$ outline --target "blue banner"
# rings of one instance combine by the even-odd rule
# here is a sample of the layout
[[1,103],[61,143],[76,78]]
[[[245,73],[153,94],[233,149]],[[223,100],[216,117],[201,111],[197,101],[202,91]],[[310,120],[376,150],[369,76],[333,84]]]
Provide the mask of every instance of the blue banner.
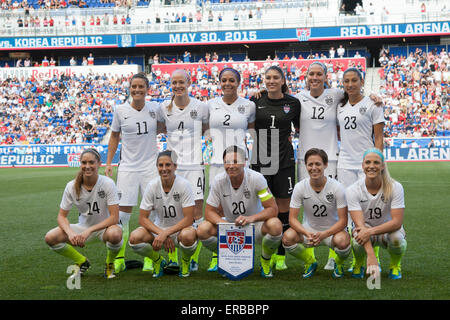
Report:
[[[100,153],[102,163],[105,164],[107,159],[107,145],[93,144],[54,145],[28,145],[0,146],[0,168],[5,167],[79,167],[80,163],[80,159],[79,158],[82,151],[87,148],[94,148]],[[118,149],[113,159],[112,164],[117,165],[119,161],[120,149],[120,143]]]
[[183,45],[223,44],[238,43],[246,43],[308,41],[355,39],[387,37],[427,36],[450,35],[449,21],[442,21],[438,22],[407,23],[399,24],[385,24],[324,27],[273,29],[258,29],[240,30],[195,32],[149,33],[138,34],[70,36],[28,37],[10,37],[0,38],[0,50],[21,49],[99,48],[104,47],[137,47]]
[[450,147],[432,148],[396,148],[392,147],[390,148],[385,148],[384,152],[385,160],[388,161],[446,161],[450,161]]

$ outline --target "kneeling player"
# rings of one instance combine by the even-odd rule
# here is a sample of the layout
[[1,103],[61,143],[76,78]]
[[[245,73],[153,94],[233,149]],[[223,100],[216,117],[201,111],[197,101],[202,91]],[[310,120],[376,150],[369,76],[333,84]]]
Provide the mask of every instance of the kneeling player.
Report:
[[[328,163],[327,153],[320,149],[312,148],[305,153],[305,163],[309,178],[304,179],[295,185],[291,200],[289,222],[291,226],[284,234],[282,241],[286,251],[295,257],[301,259],[305,262],[305,270],[302,278],[308,278],[312,276],[317,268],[317,263],[314,257],[305,248],[325,245],[334,250],[337,254],[334,267],[333,278],[339,278],[344,276],[343,263],[350,253],[350,236],[345,230],[347,223],[347,206],[344,187],[336,180],[325,176],[324,173]],[[298,219],[300,206],[304,206],[304,214],[303,225]]]
[[[140,207],[139,224],[142,225],[131,233],[129,243],[131,248],[137,253],[153,260],[153,277],[160,277],[164,274],[165,260],[158,251],[164,246],[165,250],[170,253],[174,251],[176,246],[181,248],[182,261],[181,268],[179,275],[182,277],[188,277],[190,273],[189,265],[191,256],[195,252],[197,245],[196,230],[192,227],[194,208],[194,196],[189,181],[180,176],[175,175],[176,165],[172,159],[172,155],[171,151],[164,151],[159,154],[157,160],[157,167],[160,177],[152,180],[147,186]],[[150,211],[156,210],[156,218],[154,223],[149,219]]]
[[[75,179],[69,182],[66,186],[61,202],[57,220],[59,226],[49,231],[45,236],[45,240],[52,250],[59,254],[72,260],[78,266],[81,276],[90,268],[90,261],[72,246],[84,247],[86,243],[90,242],[96,238],[106,243],[108,249],[104,276],[109,279],[114,277],[114,260],[122,245],[122,228],[118,225],[119,219],[118,193],[113,180],[107,177],[98,174],[98,170],[101,164],[101,157],[96,149],[85,149],[80,155],[80,170]],[[73,205],[77,207],[79,214],[79,222],[71,225],[67,217]]]
[[404,193],[402,185],[390,177],[382,152],[375,148],[371,148],[364,153],[362,166],[365,176],[347,188],[346,193],[350,213],[355,226],[353,233],[353,247],[355,259],[355,266],[352,273],[353,278],[364,278],[365,255],[367,254],[367,273],[379,277],[379,268],[373,247],[378,245],[388,250],[390,257],[390,266],[389,279],[401,279],[401,259],[406,250],[407,244],[405,232],[403,228],[404,205]]
[[[257,242],[262,241],[261,272],[262,277],[272,277],[273,275],[270,263],[271,255],[275,253],[281,241],[282,235],[282,223],[277,217],[278,209],[275,201],[267,186],[267,182],[262,174],[245,167],[245,151],[236,146],[230,146],[223,152],[223,157],[225,172],[218,174],[212,182],[205,210],[205,221],[200,224],[197,230],[198,239],[202,240],[204,246],[215,253],[217,252],[217,223],[224,222],[233,222],[238,226],[244,226],[250,223],[255,223],[255,237]],[[223,218],[219,213],[223,211]]]

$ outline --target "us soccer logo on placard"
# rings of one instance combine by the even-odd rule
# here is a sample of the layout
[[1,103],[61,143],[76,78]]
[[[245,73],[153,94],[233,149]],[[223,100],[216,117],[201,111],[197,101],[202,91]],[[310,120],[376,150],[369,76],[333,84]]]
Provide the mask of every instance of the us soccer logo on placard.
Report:
[[243,231],[226,231],[226,238],[228,247],[233,253],[237,254],[244,248],[245,240],[245,232]]
[[232,280],[238,280],[247,276],[253,272],[254,264],[254,224],[243,226],[237,226],[233,223],[220,223],[217,225],[218,231],[218,272],[226,276]]

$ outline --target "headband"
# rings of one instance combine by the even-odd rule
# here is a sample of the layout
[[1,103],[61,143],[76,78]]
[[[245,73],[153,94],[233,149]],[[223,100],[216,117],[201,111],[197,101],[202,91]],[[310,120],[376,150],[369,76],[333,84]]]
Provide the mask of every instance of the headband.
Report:
[[307,71],[309,72],[310,67],[316,64],[317,65],[321,66],[322,67],[325,74],[327,74],[327,68],[325,64],[319,61],[314,61],[316,62],[312,62],[309,66]]
[[219,79],[221,79],[222,73],[226,71],[230,71],[234,73],[237,77],[239,83],[241,81],[241,77],[239,72],[236,70],[232,68],[224,68],[224,70],[223,68],[219,74]]
[[361,80],[363,79],[363,75],[361,71],[358,69],[353,67],[349,67],[351,68],[346,69],[343,74],[344,75],[349,72],[353,72],[357,73]]
[[367,150],[366,150],[363,156],[363,160],[369,153],[374,153],[378,155],[379,155],[383,162],[384,162],[384,156],[383,154],[379,149],[375,148],[371,148]]

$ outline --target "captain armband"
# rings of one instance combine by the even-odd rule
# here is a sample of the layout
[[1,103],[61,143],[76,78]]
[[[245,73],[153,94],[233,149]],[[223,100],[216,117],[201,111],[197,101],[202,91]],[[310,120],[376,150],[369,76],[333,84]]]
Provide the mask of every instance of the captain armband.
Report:
[[257,194],[261,201],[263,202],[272,198],[273,198],[273,196],[268,189],[269,188],[266,188],[262,190],[257,192]]

